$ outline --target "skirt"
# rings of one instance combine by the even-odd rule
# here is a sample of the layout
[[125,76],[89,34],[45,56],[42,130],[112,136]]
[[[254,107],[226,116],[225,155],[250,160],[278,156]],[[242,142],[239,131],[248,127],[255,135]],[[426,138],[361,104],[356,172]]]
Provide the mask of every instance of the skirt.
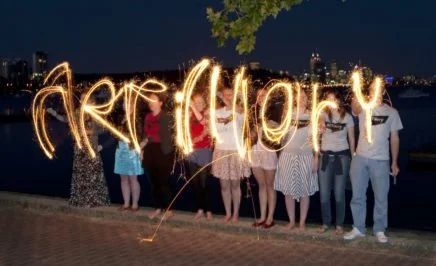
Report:
[[120,141],[115,154],[115,161],[114,174],[134,176],[144,174],[144,171],[141,165],[140,157],[138,153],[134,150],[130,149],[127,143]]
[[199,149],[194,149],[194,150],[191,154],[187,155],[186,159],[187,161],[195,164],[200,167],[204,167],[206,165],[211,163],[212,159],[212,150],[209,148],[197,148]]
[[251,154],[251,167],[254,168],[261,168],[265,170],[275,170],[277,167],[277,162],[278,160],[276,152],[271,152],[267,150],[260,144],[257,144],[252,147]]
[[285,152],[282,152],[279,157],[278,165],[275,178],[274,185],[275,190],[282,192],[285,195],[290,196],[294,199],[298,200],[303,197],[313,196],[319,189],[317,172],[312,172],[313,164],[313,154],[297,154]]
[[250,169],[248,163],[241,159],[237,151],[223,150],[219,150],[215,149],[213,153],[213,160],[211,173],[216,177],[223,180],[239,180],[245,177],[250,177]]

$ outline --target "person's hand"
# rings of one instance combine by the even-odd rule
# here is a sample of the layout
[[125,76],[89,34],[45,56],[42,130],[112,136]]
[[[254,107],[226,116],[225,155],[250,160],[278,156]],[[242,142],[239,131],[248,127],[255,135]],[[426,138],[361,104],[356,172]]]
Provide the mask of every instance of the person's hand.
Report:
[[312,173],[316,173],[318,169],[318,156],[316,156],[313,161],[312,172]]
[[56,116],[57,113],[54,109],[50,108],[49,108],[45,111],[48,113],[54,116]]
[[97,150],[98,152],[102,151],[103,147],[100,145],[98,145]]
[[400,170],[397,163],[395,162],[393,162],[391,166],[391,174],[394,178],[395,177],[399,174]]
[[232,121],[233,120],[233,116],[231,114],[229,117],[225,118],[224,123],[225,125]]
[[320,122],[318,125],[318,133],[320,134],[324,134],[324,133],[326,129],[326,127],[325,122]]
[[195,144],[201,141],[203,138],[202,136],[198,136],[194,138],[193,137],[192,142]]
[[142,149],[146,146],[148,142],[148,138],[144,139],[140,144],[140,148]]

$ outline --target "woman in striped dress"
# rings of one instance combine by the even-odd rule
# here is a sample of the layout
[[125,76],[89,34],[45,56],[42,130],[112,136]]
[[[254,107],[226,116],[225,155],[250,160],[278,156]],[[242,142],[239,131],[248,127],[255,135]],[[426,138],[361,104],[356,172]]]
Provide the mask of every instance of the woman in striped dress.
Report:
[[[301,231],[305,231],[305,224],[310,202],[310,197],[318,191],[318,182],[317,177],[318,159],[316,154],[314,154],[311,139],[310,115],[307,107],[308,103],[307,94],[302,90],[299,101],[298,121],[296,121],[297,127],[293,126],[284,142],[286,146],[280,154],[279,159],[274,186],[276,190],[282,192],[285,196],[285,201],[290,223],[285,227],[289,230],[295,228],[295,200],[300,201],[300,221],[299,226]],[[296,119],[296,112],[293,112],[293,119]]]

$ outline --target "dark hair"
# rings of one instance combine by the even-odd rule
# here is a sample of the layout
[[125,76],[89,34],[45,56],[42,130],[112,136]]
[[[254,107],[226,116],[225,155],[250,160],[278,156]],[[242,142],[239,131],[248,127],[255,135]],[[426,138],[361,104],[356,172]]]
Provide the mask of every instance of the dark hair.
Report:
[[[340,115],[340,119],[343,120],[346,114],[346,111],[343,97],[342,96],[338,90],[328,90],[330,91],[326,91],[323,96],[323,99],[327,99],[328,95],[330,94],[334,95],[334,96],[338,102],[338,111]],[[332,121],[332,112],[330,108],[326,108],[326,112],[328,116],[330,121]]]

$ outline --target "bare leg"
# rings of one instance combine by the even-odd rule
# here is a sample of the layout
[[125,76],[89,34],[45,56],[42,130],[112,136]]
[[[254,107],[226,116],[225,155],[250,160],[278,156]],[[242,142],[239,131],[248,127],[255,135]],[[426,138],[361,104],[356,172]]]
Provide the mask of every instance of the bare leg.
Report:
[[265,221],[267,206],[267,194],[266,179],[266,175],[265,171],[261,168],[252,168],[252,170],[254,177],[255,177],[258,184],[259,192],[260,213],[260,217],[259,218],[256,222],[258,223],[263,222]]
[[204,213],[203,209],[199,209],[194,217],[194,220],[200,220],[202,217],[203,219]]
[[121,187],[124,204],[123,203],[123,208],[127,208],[130,207],[130,193],[131,193],[129,181],[129,176],[127,176],[121,175]]
[[137,176],[130,176],[129,178],[131,191],[132,193],[132,209],[138,209],[138,203],[140,195],[140,185],[138,181]]
[[225,209],[226,215],[223,221],[226,222],[228,222],[231,218],[231,195],[230,184],[230,180],[226,180],[220,179],[221,192],[224,205]]
[[267,197],[268,207],[268,214],[266,222],[268,225],[272,223],[274,219],[274,213],[276,205],[276,201],[277,195],[275,190],[274,189],[275,170],[265,170],[266,184]]
[[305,225],[308,212],[309,208],[310,200],[310,196],[301,198],[300,209],[300,225],[299,225],[301,230],[304,231],[305,229]]
[[231,180],[231,191],[233,203],[233,214],[232,223],[237,223],[239,218],[239,211],[241,199],[241,195],[240,180]]
[[284,228],[290,230],[294,228],[295,226],[295,201],[291,196],[287,195],[285,195],[285,199],[286,207],[289,219],[289,224]]

